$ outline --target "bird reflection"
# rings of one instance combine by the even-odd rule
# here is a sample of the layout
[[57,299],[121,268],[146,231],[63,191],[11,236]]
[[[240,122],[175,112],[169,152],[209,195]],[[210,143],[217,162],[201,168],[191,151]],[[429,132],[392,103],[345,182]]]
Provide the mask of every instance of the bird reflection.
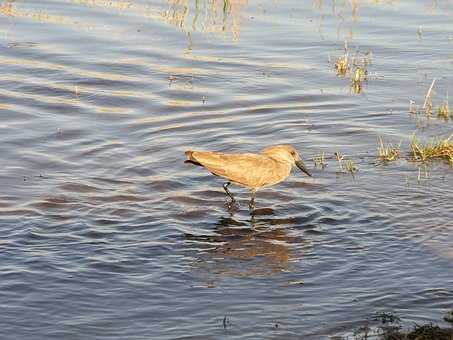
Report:
[[215,225],[214,234],[206,235],[200,235],[186,234],[184,238],[194,246],[197,253],[193,269],[200,270],[209,275],[234,276],[266,276],[279,272],[292,270],[291,260],[301,256],[302,247],[309,245],[308,241],[304,240],[302,231],[295,232],[290,226],[296,223],[296,218],[260,218],[259,215],[246,220],[240,220],[229,217],[220,217]]

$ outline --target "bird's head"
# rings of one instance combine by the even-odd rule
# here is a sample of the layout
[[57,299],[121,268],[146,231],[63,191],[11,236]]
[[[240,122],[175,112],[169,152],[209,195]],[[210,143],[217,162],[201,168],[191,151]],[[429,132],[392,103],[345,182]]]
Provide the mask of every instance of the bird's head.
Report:
[[291,165],[296,165],[298,168],[309,176],[311,176],[310,172],[306,168],[301,157],[294,147],[290,145],[277,145],[275,146],[271,146],[263,149],[261,153],[266,155],[280,162],[287,163]]

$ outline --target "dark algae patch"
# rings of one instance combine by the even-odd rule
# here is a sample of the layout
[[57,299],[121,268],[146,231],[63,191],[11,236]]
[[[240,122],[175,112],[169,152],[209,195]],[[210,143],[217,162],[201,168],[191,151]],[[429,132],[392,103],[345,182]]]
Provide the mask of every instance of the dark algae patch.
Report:
[[[411,329],[403,329],[401,322],[401,318],[397,315],[393,313],[376,313],[371,322],[367,322],[365,325],[361,326],[354,331],[353,340],[360,340],[374,339],[383,340],[453,340],[453,319],[451,318],[453,314],[453,309],[443,318],[446,322],[450,323],[451,327],[442,327],[434,323],[428,323],[420,325],[416,323]],[[374,324],[374,326],[370,326],[370,324]]]

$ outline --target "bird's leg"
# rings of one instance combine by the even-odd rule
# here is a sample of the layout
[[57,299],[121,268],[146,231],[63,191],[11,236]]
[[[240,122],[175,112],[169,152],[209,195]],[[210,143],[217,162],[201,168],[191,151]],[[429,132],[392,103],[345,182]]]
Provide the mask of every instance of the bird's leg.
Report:
[[227,195],[231,198],[232,202],[235,202],[236,201],[232,194],[228,189],[228,187],[231,183],[232,182],[227,182],[225,183],[224,183],[223,187]]
[[250,212],[253,216],[256,207],[255,204],[255,191],[252,191],[251,198],[251,199],[249,203],[249,206]]
[[232,182],[227,182],[225,183],[224,183],[223,187],[227,195],[230,197],[231,201],[228,205],[229,208],[231,209],[236,202],[235,198],[234,197],[230,191],[229,192],[228,187],[231,183]]

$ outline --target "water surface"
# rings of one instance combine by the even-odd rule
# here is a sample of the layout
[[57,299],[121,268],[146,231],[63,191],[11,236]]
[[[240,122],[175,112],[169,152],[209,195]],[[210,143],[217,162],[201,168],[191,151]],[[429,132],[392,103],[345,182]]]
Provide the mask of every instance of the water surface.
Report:
[[[299,339],[321,339],[350,334],[376,311],[396,311],[408,324],[438,320],[453,304],[453,209],[453,170],[445,163],[435,162],[426,169],[404,159],[384,166],[376,162],[377,137],[400,145],[405,153],[414,132],[423,140],[451,135],[453,123],[408,113],[410,99],[421,105],[433,77],[437,79],[433,101],[439,105],[453,85],[453,5],[448,1],[274,1],[268,0],[194,1],[13,0],[0,2],[0,246],[2,256],[0,275],[0,338],[5,339]],[[183,163],[186,148],[255,153],[269,144],[290,143],[301,152],[314,175],[311,179],[296,171],[286,182],[258,193],[257,205],[269,213],[251,218],[247,210],[248,192],[234,187],[242,208],[231,216],[227,210],[221,179]],[[336,76],[334,59],[342,54],[345,39],[351,51],[372,52],[372,62],[359,94],[351,88],[349,79]],[[333,152],[341,152],[359,168],[355,176],[340,172]],[[326,169],[314,168],[312,158],[323,152],[328,156]]]

